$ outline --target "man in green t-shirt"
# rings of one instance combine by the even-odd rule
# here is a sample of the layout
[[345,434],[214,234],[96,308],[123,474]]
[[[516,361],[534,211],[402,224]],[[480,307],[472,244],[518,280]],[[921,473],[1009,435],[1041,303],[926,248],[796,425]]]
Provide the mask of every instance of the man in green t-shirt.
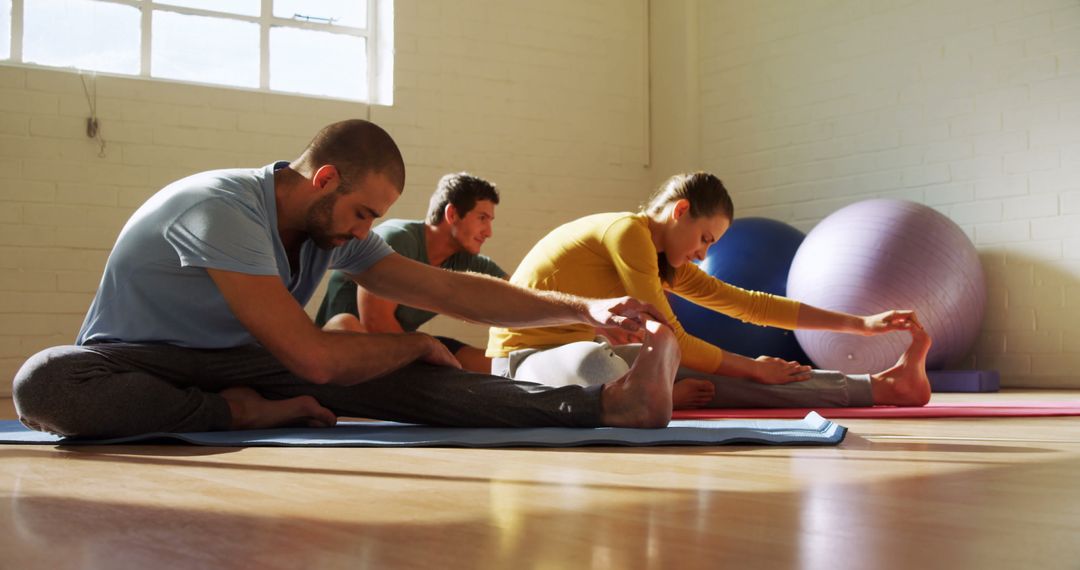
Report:
[[[444,175],[430,200],[426,221],[391,219],[372,229],[399,254],[416,261],[454,271],[481,273],[505,279],[508,274],[488,257],[478,254],[484,242],[491,237],[495,206],[499,203],[499,195],[494,185],[480,178],[464,173]],[[326,295],[317,314],[316,323],[324,329],[374,333],[391,333],[412,332],[437,315],[433,312],[398,304],[376,296],[360,287],[343,272],[335,271],[331,274]],[[437,337],[455,356],[465,369],[490,374],[491,360],[484,356],[482,349],[445,337]]]

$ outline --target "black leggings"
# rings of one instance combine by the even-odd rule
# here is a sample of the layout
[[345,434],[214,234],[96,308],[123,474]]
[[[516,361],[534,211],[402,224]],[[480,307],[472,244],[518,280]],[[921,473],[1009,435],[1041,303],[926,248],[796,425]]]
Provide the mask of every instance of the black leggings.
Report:
[[13,396],[21,420],[30,428],[68,436],[117,437],[153,432],[190,432],[228,429],[232,418],[228,406],[218,392],[229,387],[246,386],[273,400],[309,394],[337,415],[447,426],[552,426],[589,427],[601,425],[600,386],[585,388],[570,386],[558,388],[417,362],[385,375],[350,386],[312,384],[288,371],[270,352],[257,345],[226,349],[194,349],[167,345],[110,343],[49,348],[31,357],[15,376]]

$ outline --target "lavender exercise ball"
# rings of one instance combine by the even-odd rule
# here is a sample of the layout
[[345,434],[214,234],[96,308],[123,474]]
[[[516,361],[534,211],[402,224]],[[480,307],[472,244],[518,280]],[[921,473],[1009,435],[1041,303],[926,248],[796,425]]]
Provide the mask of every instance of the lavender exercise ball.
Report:
[[[891,309],[914,309],[934,341],[927,360],[927,369],[941,369],[964,358],[977,337],[983,318],[986,296],[985,277],[975,248],[965,233],[947,217],[924,205],[901,200],[873,199],[847,206],[822,220],[807,236],[792,261],[787,284],[788,297],[822,308],[867,316]],[[818,331],[796,331],[799,344],[818,368],[854,373],[874,373],[892,366],[910,343],[910,334],[903,332],[866,336]]]

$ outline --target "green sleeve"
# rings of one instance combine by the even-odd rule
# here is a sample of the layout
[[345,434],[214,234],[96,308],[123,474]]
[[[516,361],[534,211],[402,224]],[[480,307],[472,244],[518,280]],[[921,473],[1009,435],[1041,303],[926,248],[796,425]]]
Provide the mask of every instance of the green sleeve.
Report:
[[372,231],[377,234],[397,253],[407,258],[414,260],[420,260],[421,257],[420,252],[423,245],[409,228],[401,226],[395,223],[384,223],[374,228]]
[[475,255],[470,261],[468,269],[469,271],[488,275],[504,279],[508,277],[507,273],[490,258],[482,255]]

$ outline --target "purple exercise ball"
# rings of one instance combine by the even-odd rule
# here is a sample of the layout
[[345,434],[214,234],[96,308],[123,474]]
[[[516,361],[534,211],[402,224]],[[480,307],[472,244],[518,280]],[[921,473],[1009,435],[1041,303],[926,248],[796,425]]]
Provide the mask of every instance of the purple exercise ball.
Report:
[[[787,296],[821,308],[866,316],[892,309],[914,309],[934,342],[927,358],[927,369],[941,369],[964,358],[974,343],[982,323],[986,298],[985,276],[975,247],[965,233],[942,213],[918,203],[889,199],[872,199],[844,207],[821,221],[807,236],[794,257],[787,282]],[[854,373],[874,373],[892,366],[910,344],[910,333],[898,332],[869,336],[805,330],[795,332],[800,345],[818,368]]]

